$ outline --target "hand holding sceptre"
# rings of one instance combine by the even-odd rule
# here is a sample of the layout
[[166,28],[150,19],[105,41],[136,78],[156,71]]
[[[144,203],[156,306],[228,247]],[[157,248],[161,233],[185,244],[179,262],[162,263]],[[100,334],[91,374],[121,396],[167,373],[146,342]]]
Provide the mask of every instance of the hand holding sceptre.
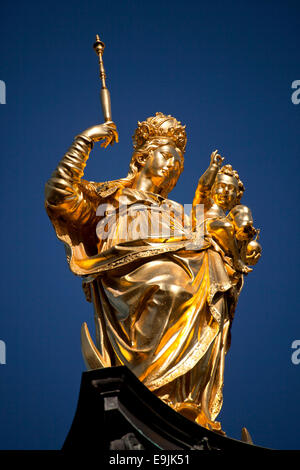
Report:
[[[102,127],[108,127],[110,131],[108,135],[105,137],[105,141],[100,145],[107,147],[110,142],[112,146],[114,142],[118,142],[118,135],[115,124],[112,122],[111,109],[111,103],[109,90],[107,89],[105,79],[106,79],[106,75],[102,58],[105,46],[105,45],[100,39],[99,35],[96,35],[96,41],[93,46],[99,60],[100,78],[102,83],[102,87],[100,93],[100,97],[105,123]],[[102,128],[98,139],[96,128],[99,126],[94,127],[95,132],[91,132],[90,128],[90,135],[95,141],[103,139],[103,130]]]

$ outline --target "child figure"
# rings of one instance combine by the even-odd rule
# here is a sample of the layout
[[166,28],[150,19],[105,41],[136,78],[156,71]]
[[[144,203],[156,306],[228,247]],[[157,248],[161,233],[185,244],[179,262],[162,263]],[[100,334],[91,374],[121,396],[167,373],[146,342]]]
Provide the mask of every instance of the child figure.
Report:
[[251,241],[258,232],[253,226],[253,218],[250,210],[247,206],[239,204],[245,188],[236,171],[232,169],[231,165],[226,165],[221,168],[222,163],[224,159],[216,151],[211,154],[211,161],[209,167],[199,180],[193,203],[192,219],[194,231],[197,227],[196,212],[196,204],[204,204],[204,217],[206,230],[224,251],[228,255],[232,258],[234,267],[237,271],[247,274],[253,270],[246,265],[255,265],[260,256],[261,248],[257,241]]

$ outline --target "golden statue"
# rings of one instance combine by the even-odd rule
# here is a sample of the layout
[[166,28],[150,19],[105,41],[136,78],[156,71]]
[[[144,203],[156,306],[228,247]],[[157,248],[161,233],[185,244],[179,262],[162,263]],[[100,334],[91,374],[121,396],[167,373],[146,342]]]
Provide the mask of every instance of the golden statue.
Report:
[[[252,270],[247,266],[256,264],[262,248],[254,238],[259,232],[254,228],[250,209],[240,204],[244,188],[237,173],[228,165],[222,166],[223,159],[216,151],[212,153],[210,167],[199,180],[190,217],[184,214],[183,206],[167,198],[183,170],[186,136],[185,127],[173,117],[159,113],[139,123],[133,137],[134,148],[127,177],[103,183],[90,182],[82,179],[87,160],[95,142],[102,141],[104,147],[117,141],[118,135],[109,111],[106,123],[94,126],[79,134],[46,184],[46,209],[58,236],[64,243],[70,268],[74,274],[83,278],[83,287],[87,300],[93,303],[95,315],[96,345],[92,341],[86,323],[82,327],[82,351],[88,369],[125,365],[156,395],[175,410],[206,428],[222,432],[220,423],[215,420],[222,406],[222,395],[225,355],[230,345],[230,330],[244,275]],[[198,205],[204,206],[203,216],[199,218]],[[199,245],[199,232],[203,236]]]

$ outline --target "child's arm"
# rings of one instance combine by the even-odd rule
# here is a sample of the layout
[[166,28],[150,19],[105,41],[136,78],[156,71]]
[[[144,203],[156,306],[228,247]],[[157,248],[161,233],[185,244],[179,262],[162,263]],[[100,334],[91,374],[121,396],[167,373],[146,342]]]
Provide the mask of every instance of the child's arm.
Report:
[[219,155],[216,149],[211,155],[211,159],[210,164],[208,168],[202,176],[200,177],[194,198],[193,205],[195,204],[204,203],[204,199],[207,199],[207,196],[210,196],[210,192],[213,185],[215,181],[216,176],[222,164],[223,158]]
[[204,208],[205,210],[209,208],[211,204],[210,193],[211,195],[211,189],[215,181],[216,176],[221,166],[224,159],[219,155],[216,149],[211,155],[211,159],[210,164],[208,168],[205,172],[200,178],[195,193],[192,206],[192,215],[193,229],[196,225],[196,208],[197,204],[204,204]]

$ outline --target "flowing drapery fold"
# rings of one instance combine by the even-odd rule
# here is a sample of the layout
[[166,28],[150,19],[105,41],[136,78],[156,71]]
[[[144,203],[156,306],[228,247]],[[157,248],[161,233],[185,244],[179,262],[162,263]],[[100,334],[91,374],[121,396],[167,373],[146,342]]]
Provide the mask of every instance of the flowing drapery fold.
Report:
[[[103,201],[100,197],[90,202],[94,216],[86,216],[84,224],[79,213],[68,220],[68,200],[62,206],[47,204],[47,210],[58,236],[65,243],[70,268],[74,274],[83,276],[84,286],[94,304],[96,327],[96,341],[103,366],[124,364],[130,368],[145,385],[167,403],[180,411],[189,405],[197,411],[199,423],[217,429],[218,425],[214,421],[221,408],[225,356],[230,344],[230,328],[236,303],[242,284],[242,277],[235,272],[230,261],[214,241],[206,233],[200,246],[194,245],[187,233],[180,205],[174,202],[155,195],[122,187]],[[158,231],[149,233],[149,219],[154,209],[159,214],[161,224]],[[162,235],[161,229],[171,228],[173,232]],[[106,204],[106,209],[100,214],[98,209],[100,204]],[[69,201],[74,215],[74,201]],[[124,200],[120,209],[120,197]]]

